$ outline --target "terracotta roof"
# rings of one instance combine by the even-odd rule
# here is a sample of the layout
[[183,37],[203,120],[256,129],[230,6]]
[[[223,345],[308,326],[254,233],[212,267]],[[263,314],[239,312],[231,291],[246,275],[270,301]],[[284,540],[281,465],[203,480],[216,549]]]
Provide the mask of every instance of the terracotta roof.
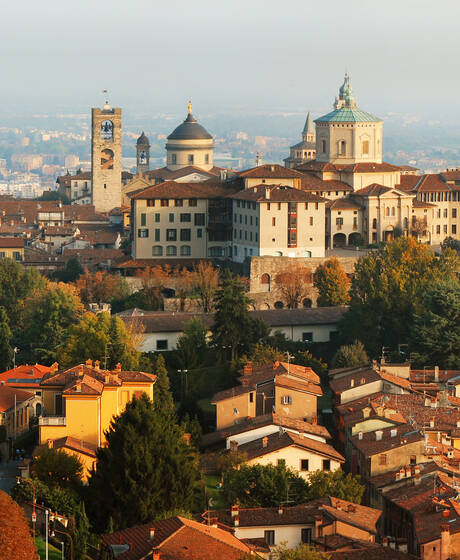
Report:
[[304,381],[294,379],[288,375],[276,375],[275,382],[276,386],[294,389],[295,390],[314,394],[318,396],[322,396],[323,392],[320,385]]
[[49,226],[42,229],[43,235],[48,236],[72,236],[75,234],[77,227],[75,226]]
[[[413,483],[413,478],[416,474],[414,468],[415,464],[410,466],[411,471],[410,478],[407,477],[396,479],[396,475],[400,473],[400,468],[396,469],[392,471],[370,477],[370,483],[376,488],[383,488],[386,486],[398,483],[398,487],[407,483]],[[425,476],[440,469],[436,462],[430,460],[429,462],[421,463],[416,466],[420,469],[420,475]]]
[[224,197],[234,192],[231,188],[227,188],[220,186],[210,185],[206,183],[182,183],[168,180],[162,183],[143,188],[139,191],[135,191],[127,194],[132,199],[140,199],[144,200],[159,199],[176,199],[191,198],[204,199]]
[[[301,448],[325,457],[331,458],[337,461],[341,462],[345,461],[344,457],[339,453],[330,445],[310,438],[310,437],[299,435],[287,431],[283,433],[277,433],[266,436],[267,440],[266,448],[263,445],[263,438],[259,438],[255,440],[248,442],[238,446],[239,451],[246,454],[248,461],[268,454],[278,450],[293,446]],[[228,454],[232,451],[227,450]]]
[[[307,191],[287,186],[275,185],[261,184],[238,192],[230,195],[230,198],[241,200],[246,200],[258,202],[286,202],[290,201],[305,202],[326,202],[326,200]],[[269,197],[266,196],[269,191]]]
[[113,267],[118,262],[126,258],[126,256],[121,249],[103,248],[70,249],[66,248],[63,254],[59,256],[59,260],[66,262],[71,258],[77,258],[83,267],[88,267],[110,261]]
[[24,246],[24,240],[23,238],[13,237],[10,238],[6,237],[0,237],[0,249],[7,248],[23,248]]
[[[70,449],[89,456],[95,458],[96,454],[97,446],[89,442],[72,437],[67,436],[53,440],[53,449],[61,449],[65,448]],[[46,443],[36,447],[34,450],[33,455],[36,456],[42,451],[48,448],[48,444]]]
[[219,392],[214,395],[211,400],[211,404],[214,404],[218,402],[236,397],[246,393],[254,392],[255,387],[251,386],[245,386],[239,385],[241,386],[236,386]]
[[329,385],[334,393],[339,394],[346,390],[380,380],[381,378],[377,371],[370,367],[362,367],[360,368],[355,368],[347,375],[340,377],[330,379]]
[[[420,431],[415,429],[412,425],[408,424],[399,425],[381,429],[380,431],[363,433],[360,440],[358,435],[352,436],[350,440],[353,446],[360,450],[367,458],[380,453],[386,452],[404,445],[425,440]],[[379,441],[376,434],[381,432],[381,438]],[[391,436],[393,432],[395,435]]]
[[34,396],[34,393],[30,392],[24,390],[6,386],[0,386],[0,412],[4,412],[8,410],[14,406],[15,402],[20,403],[25,401]]
[[[327,536],[324,542],[327,542],[328,550],[327,554],[330,556],[330,560],[369,560],[370,557],[374,560],[417,560],[418,557],[406,553],[377,543],[370,543],[347,538],[343,538],[344,548],[330,551],[329,546],[333,544],[337,536]],[[315,539],[316,543],[319,539]]]
[[[410,380],[413,382],[435,382],[435,373],[434,369],[419,370],[415,369],[410,369]],[[437,374],[438,376],[439,383],[443,383],[448,382],[452,383],[457,377],[458,379],[454,384],[460,382],[460,370],[449,370],[439,369]]]
[[446,179],[448,181],[456,181],[460,180],[460,169],[455,169],[457,170],[450,170],[443,171],[443,172],[439,174]]
[[104,222],[109,223],[108,216],[104,213],[100,213],[96,212],[94,205],[90,204],[85,205],[67,205],[63,206],[64,214],[66,219],[75,222]]
[[436,204],[428,203],[430,202],[425,202],[418,200],[414,198],[412,201],[412,207],[415,208],[432,208],[436,207]]
[[6,386],[23,387],[21,388],[32,387],[38,387],[43,376],[51,371],[50,367],[45,366],[38,364],[28,366],[30,365],[25,365],[17,366],[16,368],[8,370],[0,374],[0,381],[4,382]]
[[170,180],[174,180],[194,173],[198,173],[207,177],[216,177],[218,174],[218,170],[212,170],[207,171],[196,166],[187,166],[177,170],[171,170],[166,167],[161,168],[149,171],[144,174],[149,180],[157,178],[162,179],[166,181]]
[[302,174],[298,171],[284,167],[280,165],[276,164],[265,164],[250,169],[239,172],[239,176],[245,178],[277,178],[281,179],[292,178],[301,178]]
[[321,507],[329,516],[338,521],[340,521],[367,531],[373,534],[377,534],[377,524],[382,514],[380,510],[357,504],[341,499],[330,496],[332,497],[329,497],[330,505],[325,504]]
[[341,198],[329,201],[326,205],[330,210],[357,210],[362,208],[359,203],[350,198]]
[[427,174],[422,177],[417,185],[415,189],[418,192],[433,192],[450,191],[451,189],[447,183],[443,180],[440,174]]
[[398,189],[407,192],[413,191],[421,179],[421,175],[410,175],[402,174],[400,178],[400,182],[397,186]]
[[394,189],[375,183],[367,186],[354,192],[353,195],[362,196],[376,196],[378,197],[382,195],[392,191]]
[[[227,531],[178,516],[169,519],[157,521],[102,536],[102,542],[106,549],[119,546],[124,544],[129,545],[129,549],[116,556],[120,560],[142,560],[154,549],[158,549],[165,558],[173,560],[214,560],[218,558],[225,560],[239,560],[243,554],[251,552],[249,546],[243,543]],[[151,529],[154,529],[154,538],[150,539]]]
[[386,172],[393,172],[400,171],[400,167],[386,162],[379,163],[367,162],[362,162],[354,164],[342,165],[336,164],[336,168],[341,171],[345,171],[351,173],[363,173]]
[[299,309],[262,310],[252,312],[255,316],[265,321],[271,326],[304,325],[325,324],[332,325],[338,323],[348,310],[348,306],[339,306],[335,307],[330,307]]

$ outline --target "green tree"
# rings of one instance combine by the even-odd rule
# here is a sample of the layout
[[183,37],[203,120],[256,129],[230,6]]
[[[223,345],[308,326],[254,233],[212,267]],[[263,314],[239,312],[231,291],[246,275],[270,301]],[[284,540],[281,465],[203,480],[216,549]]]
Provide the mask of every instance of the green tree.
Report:
[[289,549],[286,544],[281,544],[272,553],[274,560],[330,560],[330,554],[325,553],[318,551],[306,544],[302,544],[298,546],[294,549]]
[[78,259],[72,256],[66,263],[65,268],[54,273],[53,278],[59,281],[64,282],[75,282],[84,271]]
[[37,479],[20,479],[18,483],[13,486],[11,494],[14,499],[19,502],[31,502],[33,498],[33,488],[35,487],[36,502],[42,504],[56,512],[66,516],[70,516],[74,514],[78,502],[77,500],[78,496],[74,490],[69,488],[63,488],[58,485],[49,486]]
[[183,334],[178,341],[174,352],[175,358],[180,368],[192,370],[200,366],[204,362],[207,352],[207,329],[201,320],[197,318],[193,318],[184,325]]
[[372,252],[358,261],[352,280],[350,308],[341,322],[341,335],[343,342],[348,343],[357,339],[362,341],[372,357],[380,355],[382,346],[395,348],[400,344],[407,343],[414,319],[422,310],[424,295],[431,287],[442,280],[453,276],[458,266],[458,258],[452,250],[447,250],[439,257],[435,256],[429,247],[420,244],[413,237],[397,239],[378,250]]
[[13,356],[13,350],[11,342],[12,334],[9,326],[8,319],[5,309],[2,307],[0,307],[0,372],[6,371],[12,366]]
[[445,369],[460,369],[460,285],[458,281],[452,280],[433,287],[425,294],[421,313],[415,317],[410,345],[414,361],[421,367],[428,365],[436,365]]
[[300,503],[306,500],[308,495],[308,485],[303,478],[288,469],[283,465],[243,465],[238,469],[230,469],[223,472],[223,493],[228,503],[241,505],[243,507],[274,507],[284,502],[295,503]]
[[82,500],[75,510],[75,530],[73,535],[74,543],[74,560],[86,560],[87,558],[86,554],[87,550],[88,541],[90,534],[90,526],[88,518],[86,514],[84,502]]
[[213,336],[213,343],[220,349],[224,347],[230,347],[232,361],[242,352],[247,351],[262,338],[268,334],[268,329],[264,323],[251,317],[248,310],[250,302],[243,285],[239,279],[234,276],[227,270],[223,276],[222,284],[217,291],[215,299],[215,309],[214,324],[212,328]]
[[349,301],[349,288],[350,282],[338,259],[333,256],[318,266],[314,274],[314,285],[318,292],[317,303],[319,307],[336,306],[341,306],[346,305]]
[[331,496],[349,501],[355,503],[360,504],[364,493],[365,487],[359,483],[359,477],[355,476],[350,473],[346,474],[340,469],[332,472],[318,470],[309,475],[308,499],[314,499],[326,496]]
[[97,467],[91,474],[89,482],[89,502],[91,506],[91,516],[98,530],[106,530],[109,516],[112,516],[115,529],[123,528],[148,522],[161,512],[176,510],[193,510],[199,493],[200,474],[197,465],[197,456],[194,448],[186,444],[182,429],[168,417],[160,413],[145,394],[139,399],[135,398],[128,403],[124,412],[113,419],[106,433],[107,447],[97,449]]
[[69,454],[61,450],[50,448],[42,450],[34,462],[34,471],[38,479],[49,486],[56,485],[60,486],[64,488],[71,487],[77,487],[82,483],[83,465],[77,457]]
[[162,413],[166,416],[175,418],[175,411],[174,403],[170,387],[170,382],[168,373],[163,355],[160,354],[156,356],[153,367],[153,371],[157,377],[154,387],[154,404],[157,411]]
[[451,249],[455,251],[459,254],[460,254],[460,241],[450,236],[445,238],[443,242],[441,244],[441,248],[443,252],[447,250],[447,249]]
[[362,342],[356,339],[351,345],[344,345],[339,348],[333,358],[332,363],[332,368],[359,367],[369,365],[370,361]]
[[77,324],[73,324],[67,329],[62,343],[57,350],[59,363],[65,367],[78,363],[83,363],[88,359],[99,360],[104,367],[107,355],[107,368],[112,369],[120,362],[125,370],[137,370],[139,362],[139,352],[135,349],[139,341],[140,333],[136,331],[136,326],[134,322],[128,329],[120,318],[106,313],[93,314],[89,312],[85,314]]
[[276,361],[282,361],[286,360],[286,355],[278,349],[271,346],[267,344],[261,343],[257,343],[252,350],[248,358],[243,355],[243,361],[251,361],[253,365],[257,366],[264,365],[268,365],[272,364]]

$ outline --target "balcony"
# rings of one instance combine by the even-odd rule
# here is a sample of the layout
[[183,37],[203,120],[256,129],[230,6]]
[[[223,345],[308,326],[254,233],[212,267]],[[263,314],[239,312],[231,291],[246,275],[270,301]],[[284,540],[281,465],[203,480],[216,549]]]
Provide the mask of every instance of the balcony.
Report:
[[66,424],[66,417],[64,416],[42,416],[40,417],[39,418],[39,426],[65,426]]

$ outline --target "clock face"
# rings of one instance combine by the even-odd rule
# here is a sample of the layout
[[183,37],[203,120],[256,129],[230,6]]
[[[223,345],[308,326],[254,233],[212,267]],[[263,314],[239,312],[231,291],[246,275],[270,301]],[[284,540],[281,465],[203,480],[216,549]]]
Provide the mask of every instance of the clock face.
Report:
[[147,162],[147,156],[145,151],[141,151],[139,155],[139,164],[146,164]]
[[104,139],[112,139],[113,137],[113,124],[111,121],[107,120],[101,123],[101,137]]

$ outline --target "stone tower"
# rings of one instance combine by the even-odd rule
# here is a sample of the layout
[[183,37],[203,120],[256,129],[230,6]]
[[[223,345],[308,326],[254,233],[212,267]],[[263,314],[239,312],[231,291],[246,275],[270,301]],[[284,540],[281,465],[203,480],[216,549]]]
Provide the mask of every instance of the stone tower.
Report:
[[92,201],[97,212],[107,212],[121,205],[122,148],[122,108],[112,108],[107,101],[102,110],[98,108],[92,108],[92,146],[91,163],[92,185]]
[[147,137],[144,133],[143,130],[136,143],[136,148],[137,174],[141,173],[145,173],[149,171],[150,146],[149,141]]

